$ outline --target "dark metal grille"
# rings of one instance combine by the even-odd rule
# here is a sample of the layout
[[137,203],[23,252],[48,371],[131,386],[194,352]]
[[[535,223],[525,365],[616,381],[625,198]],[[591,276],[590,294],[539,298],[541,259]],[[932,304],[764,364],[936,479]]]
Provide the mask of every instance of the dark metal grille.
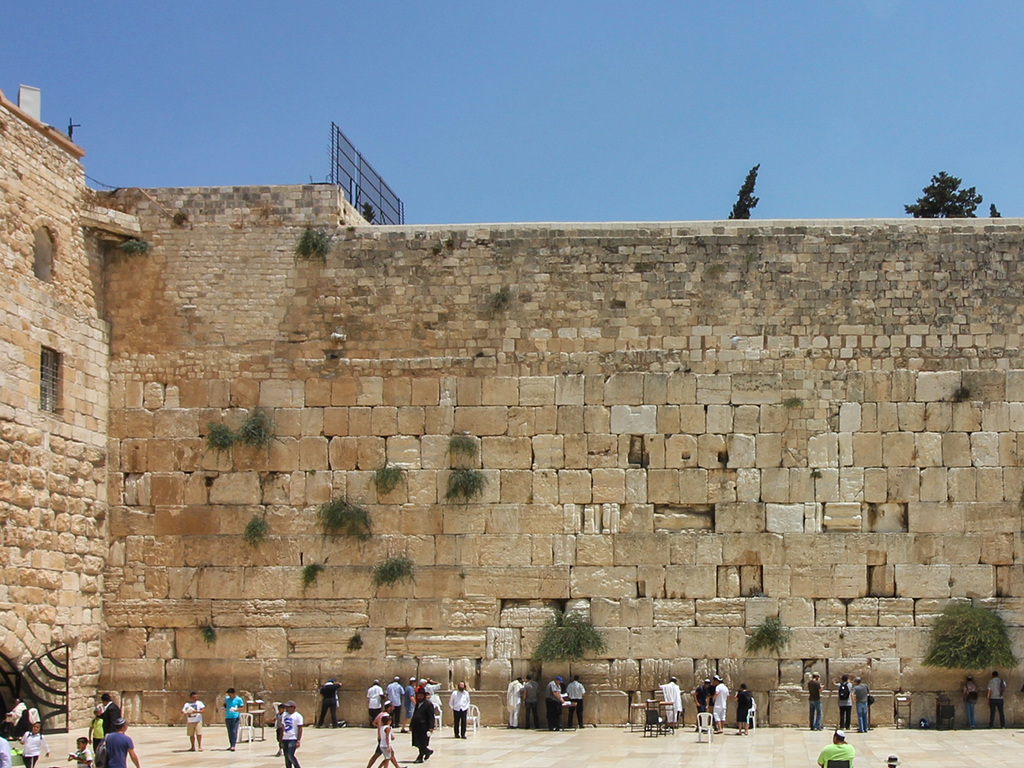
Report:
[[331,161],[330,182],[344,188],[349,200],[365,218],[376,224],[405,224],[404,204],[356,149],[336,124],[332,122],[330,151]]
[[60,354],[54,350],[43,346],[41,350],[40,375],[40,409],[49,412],[55,412],[59,409],[60,383]]
[[0,652],[0,702],[7,711],[13,708],[14,699],[20,699],[30,708],[38,709],[43,727],[43,733],[67,733],[69,728],[68,715],[68,694],[69,648],[65,644],[45,652],[28,662],[23,669],[19,669],[15,662]]

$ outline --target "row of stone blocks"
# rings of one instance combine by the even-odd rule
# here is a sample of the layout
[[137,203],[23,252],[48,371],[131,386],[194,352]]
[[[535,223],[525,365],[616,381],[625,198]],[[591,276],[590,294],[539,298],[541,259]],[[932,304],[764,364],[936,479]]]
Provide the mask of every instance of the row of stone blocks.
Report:
[[[568,374],[560,376],[484,377],[384,377],[312,378],[302,381],[267,378],[198,380],[166,385],[156,382],[116,380],[111,386],[111,408],[225,408],[230,405],[292,408],[338,406],[435,406],[439,405],[480,406],[615,405],[719,404],[746,405],[783,404],[790,381],[781,374],[703,374],[677,372],[659,373]],[[1024,370],[985,370],[922,372],[903,370],[888,372],[853,372],[843,375],[848,403],[940,403],[955,404],[972,403],[1024,402]]]

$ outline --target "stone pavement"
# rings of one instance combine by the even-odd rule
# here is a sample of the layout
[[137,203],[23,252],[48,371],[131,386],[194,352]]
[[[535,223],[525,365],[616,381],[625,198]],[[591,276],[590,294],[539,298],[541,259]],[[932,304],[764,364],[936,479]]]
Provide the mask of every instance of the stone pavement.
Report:
[[[436,753],[429,762],[431,768],[458,766],[517,768],[549,768],[560,763],[566,767],[613,766],[617,768],[670,768],[678,766],[737,768],[815,767],[817,754],[830,741],[831,733],[783,728],[756,729],[749,737],[734,736],[735,730],[715,738],[714,744],[697,743],[695,733],[687,729],[674,736],[651,738],[615,726],[555,733],[488,728],[472,733],[466,741],[452,739],[450,730],[431,740]],[[1018,729],[965,731],[901,730],[882,728],[864,735],[850,734],[849,739],[858,750],[854,768],[881,768],[889,754],[898,754],[906,768],[1000,767],[1021,765],[1024,732]],[[130,727],[143,768],[228,768],[283,766],[283,759],[275,757],[275,742],[240,744],[237,753],[226,752],[223,726],[208,726],[204,753],[182,751],[188,744],[184,727]],[[368,729],[307,730],[298,756],[304,768],[364,767],[374,748],[374,733]],[[73,737],[50,736],[51,758],[40,762],[41,768],[62,765]],[[407,735],[398,735],[396,754],[403,768],[415,755]]]

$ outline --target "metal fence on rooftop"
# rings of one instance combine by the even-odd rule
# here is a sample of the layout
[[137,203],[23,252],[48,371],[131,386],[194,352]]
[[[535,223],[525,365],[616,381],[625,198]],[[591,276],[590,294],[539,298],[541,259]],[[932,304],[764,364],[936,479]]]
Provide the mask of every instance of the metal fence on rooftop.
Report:
[[372,224],[405,224],[404,204],[347,138],[338,126],[332,122],[330,151],[331,161],[330,182],[344,188],[349,200]]

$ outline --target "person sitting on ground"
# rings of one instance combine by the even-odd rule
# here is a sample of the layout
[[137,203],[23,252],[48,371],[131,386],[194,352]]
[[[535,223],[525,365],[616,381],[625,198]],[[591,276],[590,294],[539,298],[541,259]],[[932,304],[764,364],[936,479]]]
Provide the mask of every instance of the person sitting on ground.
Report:
[[851,765],[855,755],[855,750],[853,746],[845,742],[846,736],[844,730],[835,730],[832,743],[824,748],[819,755],[817,763],[824,768],[831,761],[850,761]]

